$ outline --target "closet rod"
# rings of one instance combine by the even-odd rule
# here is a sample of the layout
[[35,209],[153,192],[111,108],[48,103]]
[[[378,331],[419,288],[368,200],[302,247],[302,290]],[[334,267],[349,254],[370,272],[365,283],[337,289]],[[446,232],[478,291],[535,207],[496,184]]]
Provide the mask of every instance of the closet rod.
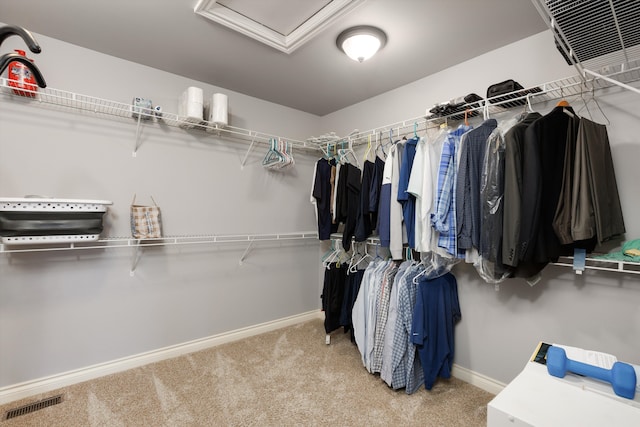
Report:
[[[412,133],[414,125],[418,124],[418,131],[423,131],[430,128],[429,124],[433,123],[435,127],[449,120],[459,122],[465,111],[479,113],[487,109],[490,116],[516,110],[519,106],[509,106],[510,104],[526,102],[528,97],[531,103],[537,104],[606,88],[616,85],[625,89],[640,93],[639,89],[627,84],[633,82],[640,81],[640,61],[636,61],[629,67],[620,71],[613,72],[608,76],[584,69],[593,77],[589,79],[583,76],[572,76],[552,81],[506,94],[484,99],[480,101],[460,107],[460,111],[444,116],[437,117],[429,116],[421,116],[374,128],[356,133],[344,138],[352,140],[354,146],[366,144],[369,136],[378,136],[381,132],[382,138],[388,137],[390,129],[394,132],[392,137],[407,135]],[[618,79],[611,78],[616,75]]]
[[[612,260],[594,257],[587,257],[585,260],[584,270],[593,270],[614,272],[621,273],[637,274],[640,275],[640,263],[617,260]],[[549,263],[551,265],[574,268],[573,260],[572,256],[564,256],[554,263]],[[369,245],[376,246],[380,245],[379,237],[375,236],[370,236],[365,242]],[[330,238],[334,241],[341,243],[342,241],[342,237],[340,233],[333,233]],[[583,269],[576,269],[576,274],[581,274]]]
[[585,75],[588,74],[595,77],[595,78],[604,80],[608,82],[623,88],[637,93],[640,94],[640,89],[634,87],[606,76],[600,74],[585,68],[584,71]]
[[[73,110],[104,116],[123,119],[133,123],[132,104],[124,103],[61,90],[49,87],[45,88],[39,88],[33,91],[23,90],[34,95],[33,97],[25,97],[14,94],[7,78],[0,77],[0,93],[26,103],[35,104],[43,106],[58,107],[67,110]],[[203,121],[199,124],[187,122],[175,113],[163,112],[161,117],[156,117],[152,110],[137,112],[138,122],[146,124],[156,123],[168,126],[189,129],[203,130],[221,136],[234,137],[247,143],[254,141],[268,145],[271,139],[282,139],[288,142],[295,149],[318,151],[319,147],[315,144],[308,142],[231,126],[221,127],[211,122]]]
[[209,244],[236,243],[252,243],[271,241],[283,241],[306,240],[318,239],[318,233],[314,231],[301,232],[266,234],[226,235],[175,236],[170,236],[154,239],[137,239],[129,237],[110,237],[91,242],[76,242],[65,245],[30,247],[22,247],[15,245],[0,244],[0,253],[20,253],[96,249],[144,247],[186,245]]

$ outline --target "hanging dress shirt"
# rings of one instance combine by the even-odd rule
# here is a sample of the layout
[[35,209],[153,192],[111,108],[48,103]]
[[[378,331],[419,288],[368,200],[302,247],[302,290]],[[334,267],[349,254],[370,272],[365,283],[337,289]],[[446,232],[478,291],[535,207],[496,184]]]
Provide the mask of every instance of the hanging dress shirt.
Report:
[[403,214],[403,218],[407,236],[407,241],[410,248],[416,248],[415,235],[415,211],[416,199],[414,195],[408,191],[409,182],[416,153],[417,146],[419,139],[416,137],[406,141],[404,153],[399,172],[399,179],[397,199],[402,205]]
[[402,160],[405,145],[403,141],[398,141],[392,147],[387,159],[391,161],[390,179],[390,185],[391,195],[389,203],[390,212],[389,225],[389,233],[390,237],[389,244],[389,249],[393,260],[400,260],[403,258],[403,245],[407,242],[406,233],[406,229],[403,223],[403,216],[402,205],[397,199],[400,175],[400,167]]
[[438,245],[446,250],[450,255],[457,256],[457,242],[455,194],[457,170],[456,161],[456,152],[457,146],[463,134],[472,129],[468,126],[461,126],[454,130],[449,132],[446,140],[443,145],[442,154],[440,162],[435,208],[435,212],[431,215],[432,226],[440,233],[438,241]]
[[420,264],[410,269],[399,284],[398,293],[398,306],[393,339],[391,361],[391,369],[392,373],[391,384],[395,390],[405,388],[406,394],[413,394],[424,382],[424,374],[418,357],[416,348],[411,339],[411,331],[414,309],[416,304],[417,290],[418,285],[413,282],[414,278],[424,271],[424,266]]

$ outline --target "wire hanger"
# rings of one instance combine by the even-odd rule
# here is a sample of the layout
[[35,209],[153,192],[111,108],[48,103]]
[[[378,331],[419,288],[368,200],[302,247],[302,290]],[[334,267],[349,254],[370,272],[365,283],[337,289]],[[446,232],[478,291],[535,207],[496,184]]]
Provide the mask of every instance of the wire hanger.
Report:
[[564,89],[565,88],[561,87],[561,100],[557,103],[557,107],[568,107],[570,106],[569,102],[565,99],[564,98]]
[[594,102],[600,113],[606,121],[606,125],[610,125],[610,121],[602,109],[595,95],[595,90],[592,86],[590,92],[591,95],[586,101],[581,90],[581,98],[584,104],[575,114],[579,114],[583,109],[586,109],[590,119],[593,121],[593,119],[590,109],[589,111],[588,103],[592,101]]

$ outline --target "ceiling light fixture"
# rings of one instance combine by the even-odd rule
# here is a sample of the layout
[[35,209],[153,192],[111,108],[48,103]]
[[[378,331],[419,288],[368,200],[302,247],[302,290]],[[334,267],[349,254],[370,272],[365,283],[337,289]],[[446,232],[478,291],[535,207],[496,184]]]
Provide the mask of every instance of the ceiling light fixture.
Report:
[[356,26],[345,30],[339,35],[336,41],[337,47],[354,60],[362,62],[370,58],[386,44],[387,38],[385,33],[378,28],[371,26]]

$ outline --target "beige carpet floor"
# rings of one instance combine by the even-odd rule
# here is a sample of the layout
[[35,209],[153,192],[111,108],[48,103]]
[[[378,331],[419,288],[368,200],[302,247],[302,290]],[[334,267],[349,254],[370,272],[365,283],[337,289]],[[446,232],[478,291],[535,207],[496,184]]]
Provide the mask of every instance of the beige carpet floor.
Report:
[[[357,348],[342,331],[333,332],[331,344],[326,346],[322,320],[314,320],[272,332],[78,384],[48,393],[0,406],[0,427],[35,426],[305,426],[486,426],[486,406],[493,395],[457,379],[439,380],[430,392],[422,388],[412,395],[390,389],[378,376],[368,373],[362,365]],[[25,415],[5,420],[5,414],[9,410],[55,394],[64,394],[63,402]]]

